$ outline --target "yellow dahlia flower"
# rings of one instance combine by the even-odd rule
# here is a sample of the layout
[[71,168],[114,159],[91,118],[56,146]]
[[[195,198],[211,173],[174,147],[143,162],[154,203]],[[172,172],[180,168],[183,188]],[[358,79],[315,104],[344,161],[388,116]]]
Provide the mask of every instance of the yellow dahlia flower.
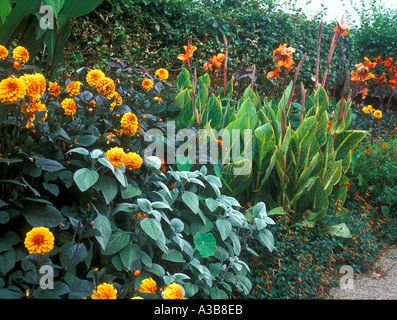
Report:
[[168,79],[169,75],[168,71],[166,69],[162,68],[161,68],[157,70],[156,70],[155,74],[161,82],[162,81]]
[[142,83],[142,87],[147,90],[148,90],[152,89],[153,85],[153,82],[149,79],[145,79]]
[[0,58],[1,60],[5,60],[8,56],[9,52],[8,51],[4,46],[0,45]]
[[74,116],[74,115],[76,112],[77,108],[76,104],[74,100],[70,98],[65,98],[61,103],[62,108],[65,110],[65,115],[68,116]]
[[182,299],[184,298],[184,294],[182,289],[181,286],[176,283],[172,283],[165,288],[164,291],[163,299]]
[[45,254],[51,251],[54,247],[54,237],[52,233],[48,228],[44,227],[36,227],[29,231],[26,235],[25,242],[24,240],[25,247],[29,250],[29,254]]
[[129,152],[127,153],[126,153],[124,162],[127,169],[131,170],[140,168],[143,162],[143,161],[139,154],[138,154],[134,152]]
[[115,92],[111,95],[110,99],[114,98],[114,100],[111,104],[111,110],[114,110],[114,107],[117,106],[121,105],[122,103],[122,97],[120,95],[117,91],[113,91]]
[[67,84],[66,90],[68,93],[70,97],[75,97],[79,95],[80,93],[80,87],[82,84],[81,82],[77,81],[72,81],[68,86]]
[[106,152],[105,157],[111,162],[114,167],[119,167],[124,163],[125,157],[125,153],[123,149],[123,148],[118,147],[114,147],[112,148]]
[[145,299],[139,296],[134,296],[136,297],[132,297],[131,300],[137,299],[135,300]]
[[374,117],[376,117],[378,119],[382,118],[382,111],[380,110],[375,110],[373,113]]
[[104,283],[97,286],[96,290],[93,290],[93,293],[91,297],[93,299],[117,299],[117,291],[113,286],[113,284]]
[[52,95],[56,97],[61,93],[61,89],[60,86],[58,86],[57,82],[51,83],[53,82],[49,82],[48,86],[48,90]]
[[98,86],[101,79],[105,78],[105,74],[100,70],[95,69],[90,71],[89,71],[86,77],[86,80],[89,86],[93,87],[97,87]]
[[[27,126],[27,128],[31,127],[35,118],[35,117],[34,113],[42,111],[47,111],[47,108],[44,104],[39,101],[35,102],[29,107],[27,104],[23,104],[21,107],[21,111],[24,115],[29,116],[30,116],[29,119]],[[39,122],[40,123],[44,122],[46,120],[47,116],[47,112],[46,112],[44,116]]]
[[362,113],[363,111],[366,115],[367,114],[371,113],[371,110],[366,106],[362,108]]
[[130,112],[124,114],[121,120],[121,123],[122,133],[126,135],[134,135],[138,129],[139,127],[138,120],[135,114],[134,114]]
[[0,102],[6,104],[13,104],[19,101],[25,97],[26,93],[26,87],[25,83],[21,80],[17,78],[10,77],[10,78],[3,79],[0,83]]
[[141,293],[156,293],[157,289],[157,285],[155,281],[151,278],[147,278],[147,279],[142,280],[139,291]]
[[16,61],[21,64],[25,64],[29,59],[29,53],[25,48],[21,46],[17,46],[13,51],[13,59]]
[[105,77],[100,80],[99,81],[97,87],[97,91],[104,96],[108,98],[112,97],[115,91],[115,85],[113,80],[107,77]]
[[42,74],[36,73],[34,74],[26,74],[20,77],[21,80],[25,82],[26,88],[26,92],[29,96],[32,103],[35,99],[39,99],[42,94],[46,91],[46,82],[45,78]]

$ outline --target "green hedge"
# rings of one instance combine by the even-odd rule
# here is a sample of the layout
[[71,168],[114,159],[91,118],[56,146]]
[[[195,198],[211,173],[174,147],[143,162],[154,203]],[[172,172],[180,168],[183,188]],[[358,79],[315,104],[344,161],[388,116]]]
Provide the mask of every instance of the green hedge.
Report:
[[[285,43],[297,49],[294,55],[295,67],[306,52],[307,57],[301,70],[298,81],[304,82],[307,88],[313,88],[316,65],[317,40],[319,20],[309,20],[302,12],[286,13],[273,1],[209,1],[194,2],[183,0],[138,0],[134,1],[120,0],[107,0],[96,11],[85,17],[77,19],[72,29],[73,35],[69,42],[68,53],[80,52],[81,57],[71,57],[70,61],[88,60],[93,64],[109,59],[109,55],[152,69],[163,67],[176,71],[181,67],[181,62],[177,59],[188,39],[192,39],[194,45],[198,47],[194,57],[200,73],[204,71],[202,66],[210,56],[224,50],[223,36],[231,37],[228,67],[237,72],[256,65],[257,85],[265,87],[265,92],[271,93],[274,85],[265,76],[267,72],[274,70],[273,51],[281,44]],[[344,48],[345,73],[352,69],[356,60],[351,40],[348,35],[339,42],[334,54],[329,77],[331,87],[339,77],[341,72],[341,43]],[[324,25],[322,37],[320,77],[323,73],[333,35],[334,23]]]

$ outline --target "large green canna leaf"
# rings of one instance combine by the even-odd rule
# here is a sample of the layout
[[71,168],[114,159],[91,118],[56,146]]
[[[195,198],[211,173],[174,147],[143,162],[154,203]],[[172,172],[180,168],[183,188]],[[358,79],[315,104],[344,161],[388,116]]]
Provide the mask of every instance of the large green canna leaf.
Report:
[[[16,37],[18,35],[26,29],[28,20],[30,15],[36,12],[40,8],[41,0],[18,0],[14,8],[9,13],[4,24],[0,27],[0,43],[5,46],[9,45]],[[4,0],[0,2],[9,2]]]
[[319,114],[318,120],[317,127],[315,132],[316,138],[320,147],[321,147],[327,142],[328,124],[329,120],[327,111],[323,111],[323,112]]
[[292,92],[292,86],[293,88],[292,80],[284,92],[278,104],[277,115],[277,121],[280,121],[281,119],[281,111],[284,110],[285,112],[285,109],[288,103],[290,96]]
[[256,127],[258,119],[257,112],[256,108],[255,107],[250,98],[248,98],[243,102],[236,115],[237,119],[240,118],[244,118],[246,122],[245,128],[254,130]]
[[[237,161],[228,164],[224,167],[222,171],[222,175],[229,186],[233,191],[234,196],[244,191],[251,185],[252,179],[252,170],[247,170],[250,172],[246,174],[241,174],[240,175],[240,170],[244,170],[244,173],[246,172],[247,167],[252,167],[252,163],[247,158],[242,160]],[[226,188],[223,189],[226,191]]]
[[189,89],[185,89],[179,93],[175,98],[173,106],[181,109],[181,113],[179,114],[178,121],[178,126],[181,128],[186,128],[190,121],[193,117],[193,112],[192,101],[189,93]]
[[324,189],[327,195],[329,195],[332,191],[333,186],[338,182],[342,174],[342,160],[340,160],[335,162],[334,169],[332,172],[332,175],[324,181]]
[[306,184],[309,179],[311,176],[317,164],[317,163],[320,159],[320,155],[318,152],[314,157],[310,159],[310,163],[304,167],[304,168],[298,179],[297,187],[299,188],[300,187]]
[[95,8],[99,6],[103,0],[69,0],[65,1],[64,5],[58,15],[59,19],[60,26],[61,26],[72,18],[82,16],[87,14],[94,10]]
[[346,131],[339,134],[337,134],[335,141],[336,160],[342,159],[343,160],[349,156],[351,151],[352,150],[356,147],[359,142],[369,133],[365,131],[350,130],[352,131]]
[[220,125],[222,121],[222,105],[220,99],[214,96],[216,95],[212,94],[211,95],[208,102],[208,103],[204,108],[200,122],[201,123],[205,126],[206,124],[210,124],[212,128],[217,129],[219,129]]
[[11,6],[9,1],[0,1],[0,25],[4,24],[8,15],[11,11]]
[[314,103],[316,110],[316,114],[318,115],[322,115],[325,110],[326,112],[329,105],[329,101],[328,96],[324,88],[320,85],[318,85],[314,96]]
[[257,111],[261,109],[261,102],[257,94],[252,90],[251,86],[248,86],[244,92],[243,97],[246,101],[249,98],[254,105]]
[[68,20],[63,26],[62,31],[56,26],[52,29],[48,29],[45,35],[44,42],[48,49],[48,59],[52,66],[54,67],[63,61],[64,55],[63,49],[70,35],[71,25]]
[[[201,106],[204,107],[207,103],[208,101],[208,97],[209,93],[208,92],[208,88],[203,78],[204,77],[199,77],[198,80],[198,85],[199,91],[198,95],[200,100]],[[202,110],[199,110],[200,114]]]
[[325,217],[328,209],[329,203],[328,197],[324,189],[324,187],[320,179],[317,179],[313,185],[311,186],[310,191],[313,195],[314,197],[312,213],[306,217],[308,220],[317,222],[318,221],[319,221]]

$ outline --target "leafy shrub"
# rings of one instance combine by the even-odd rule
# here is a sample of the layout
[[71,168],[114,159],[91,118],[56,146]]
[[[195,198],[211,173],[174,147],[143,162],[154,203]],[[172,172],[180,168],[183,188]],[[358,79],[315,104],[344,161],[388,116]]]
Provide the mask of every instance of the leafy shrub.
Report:
[[[342,265],[350,265],[355,273],[364,273],[370,271],[382,248],[381,236],[385,225],[384,219],[377,219],[372,208],[368,204],[363,197],[358,202],[350,201],[346,204],[349,210],[340,206],[331,204],[326,216],[319,224],[319,228],[313,228],[303,225],[291,228],[291,215],[277,216],[275,225],[270,230],[274,233],[275,243],[275,249],[271,255],[266,252],[258,250],[259,256],[250,260],[250,266],[253,270],[249,277],[254,284],[248,297],[256,299],[318,299],[328,294],[329,289],[335,286],[339,286],[339,270]],[[350,237],[340,237],[329,232],[323,233],[319,230],[327,230],[329,226],[340,225],[342,222],[350,226]],[[353,194],[349,192],[348,200]]]
[[[122,61],[109,62],[121,79],[114,81],[100,70],[89,70],[87,74],[77,73],[81,81],[67,79],[65,85],[51,82],[47,85],[45,77],[35,71],[33,66],[27,66],[27,51],[19,46],[17,56],[23,57],[24,68],[13,68],[13,59],[7,53],[2,61],[2,79],[0,83],[1,151],[1,229],[0,297],[19,298],[28,295],[35,298],[63,297],[74,298],[92,297],[127,298],[137,295],[154,298],[174,296],[168,291],[177,286],[181,291],[176,296],[226,298],[235,288],[246,293],[252,288],[247,276],[249,270],[247,262],[239,258],[243,252],[254,252],[247,245],[248,239],[255,237],[272,251],[274,239],[265,227],[273,222],[267,215],[263,203],[258,203],[246,216],[237,199],[221,194],[222,182],[218,177],[208,174],[205,167],[192,172],[176,170],[165,166],[159,158],[142,156],[148,140],[144,139],[148,128],[163,123],[156,117],[164,112],[166,104],[155,98],[150,91],[171,93],[164,71],[162,77],[153,77],[147,72],[129,70]],[[47,290],[38,287],[41,267],[50,265],[54,270],[55,283],[53,289]],[[25,235],[32,230],[33,234],[42,232],[42,237],[26,240]],[[34,246],[44,240],[48,242],[39,255]],[[157,284],[148,289],[141,282],[150,278]],[[133,80],[143,79],[138,86],[124,72],[134,75]]]

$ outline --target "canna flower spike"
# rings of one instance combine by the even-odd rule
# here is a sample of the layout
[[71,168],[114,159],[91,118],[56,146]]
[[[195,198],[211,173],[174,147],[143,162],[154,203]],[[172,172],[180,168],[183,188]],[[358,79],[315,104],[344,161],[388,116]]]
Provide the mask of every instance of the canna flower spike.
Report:
[[193,46],[191,40],[188,40],[188,45],[186,46],[184,46],[185,54],[180,54],[178,55],[178,59],[182,61],[183,63],[188,65],[189,66],[191,65],[191,61],[193,54],[194,51],[197,50],[197,47]]

